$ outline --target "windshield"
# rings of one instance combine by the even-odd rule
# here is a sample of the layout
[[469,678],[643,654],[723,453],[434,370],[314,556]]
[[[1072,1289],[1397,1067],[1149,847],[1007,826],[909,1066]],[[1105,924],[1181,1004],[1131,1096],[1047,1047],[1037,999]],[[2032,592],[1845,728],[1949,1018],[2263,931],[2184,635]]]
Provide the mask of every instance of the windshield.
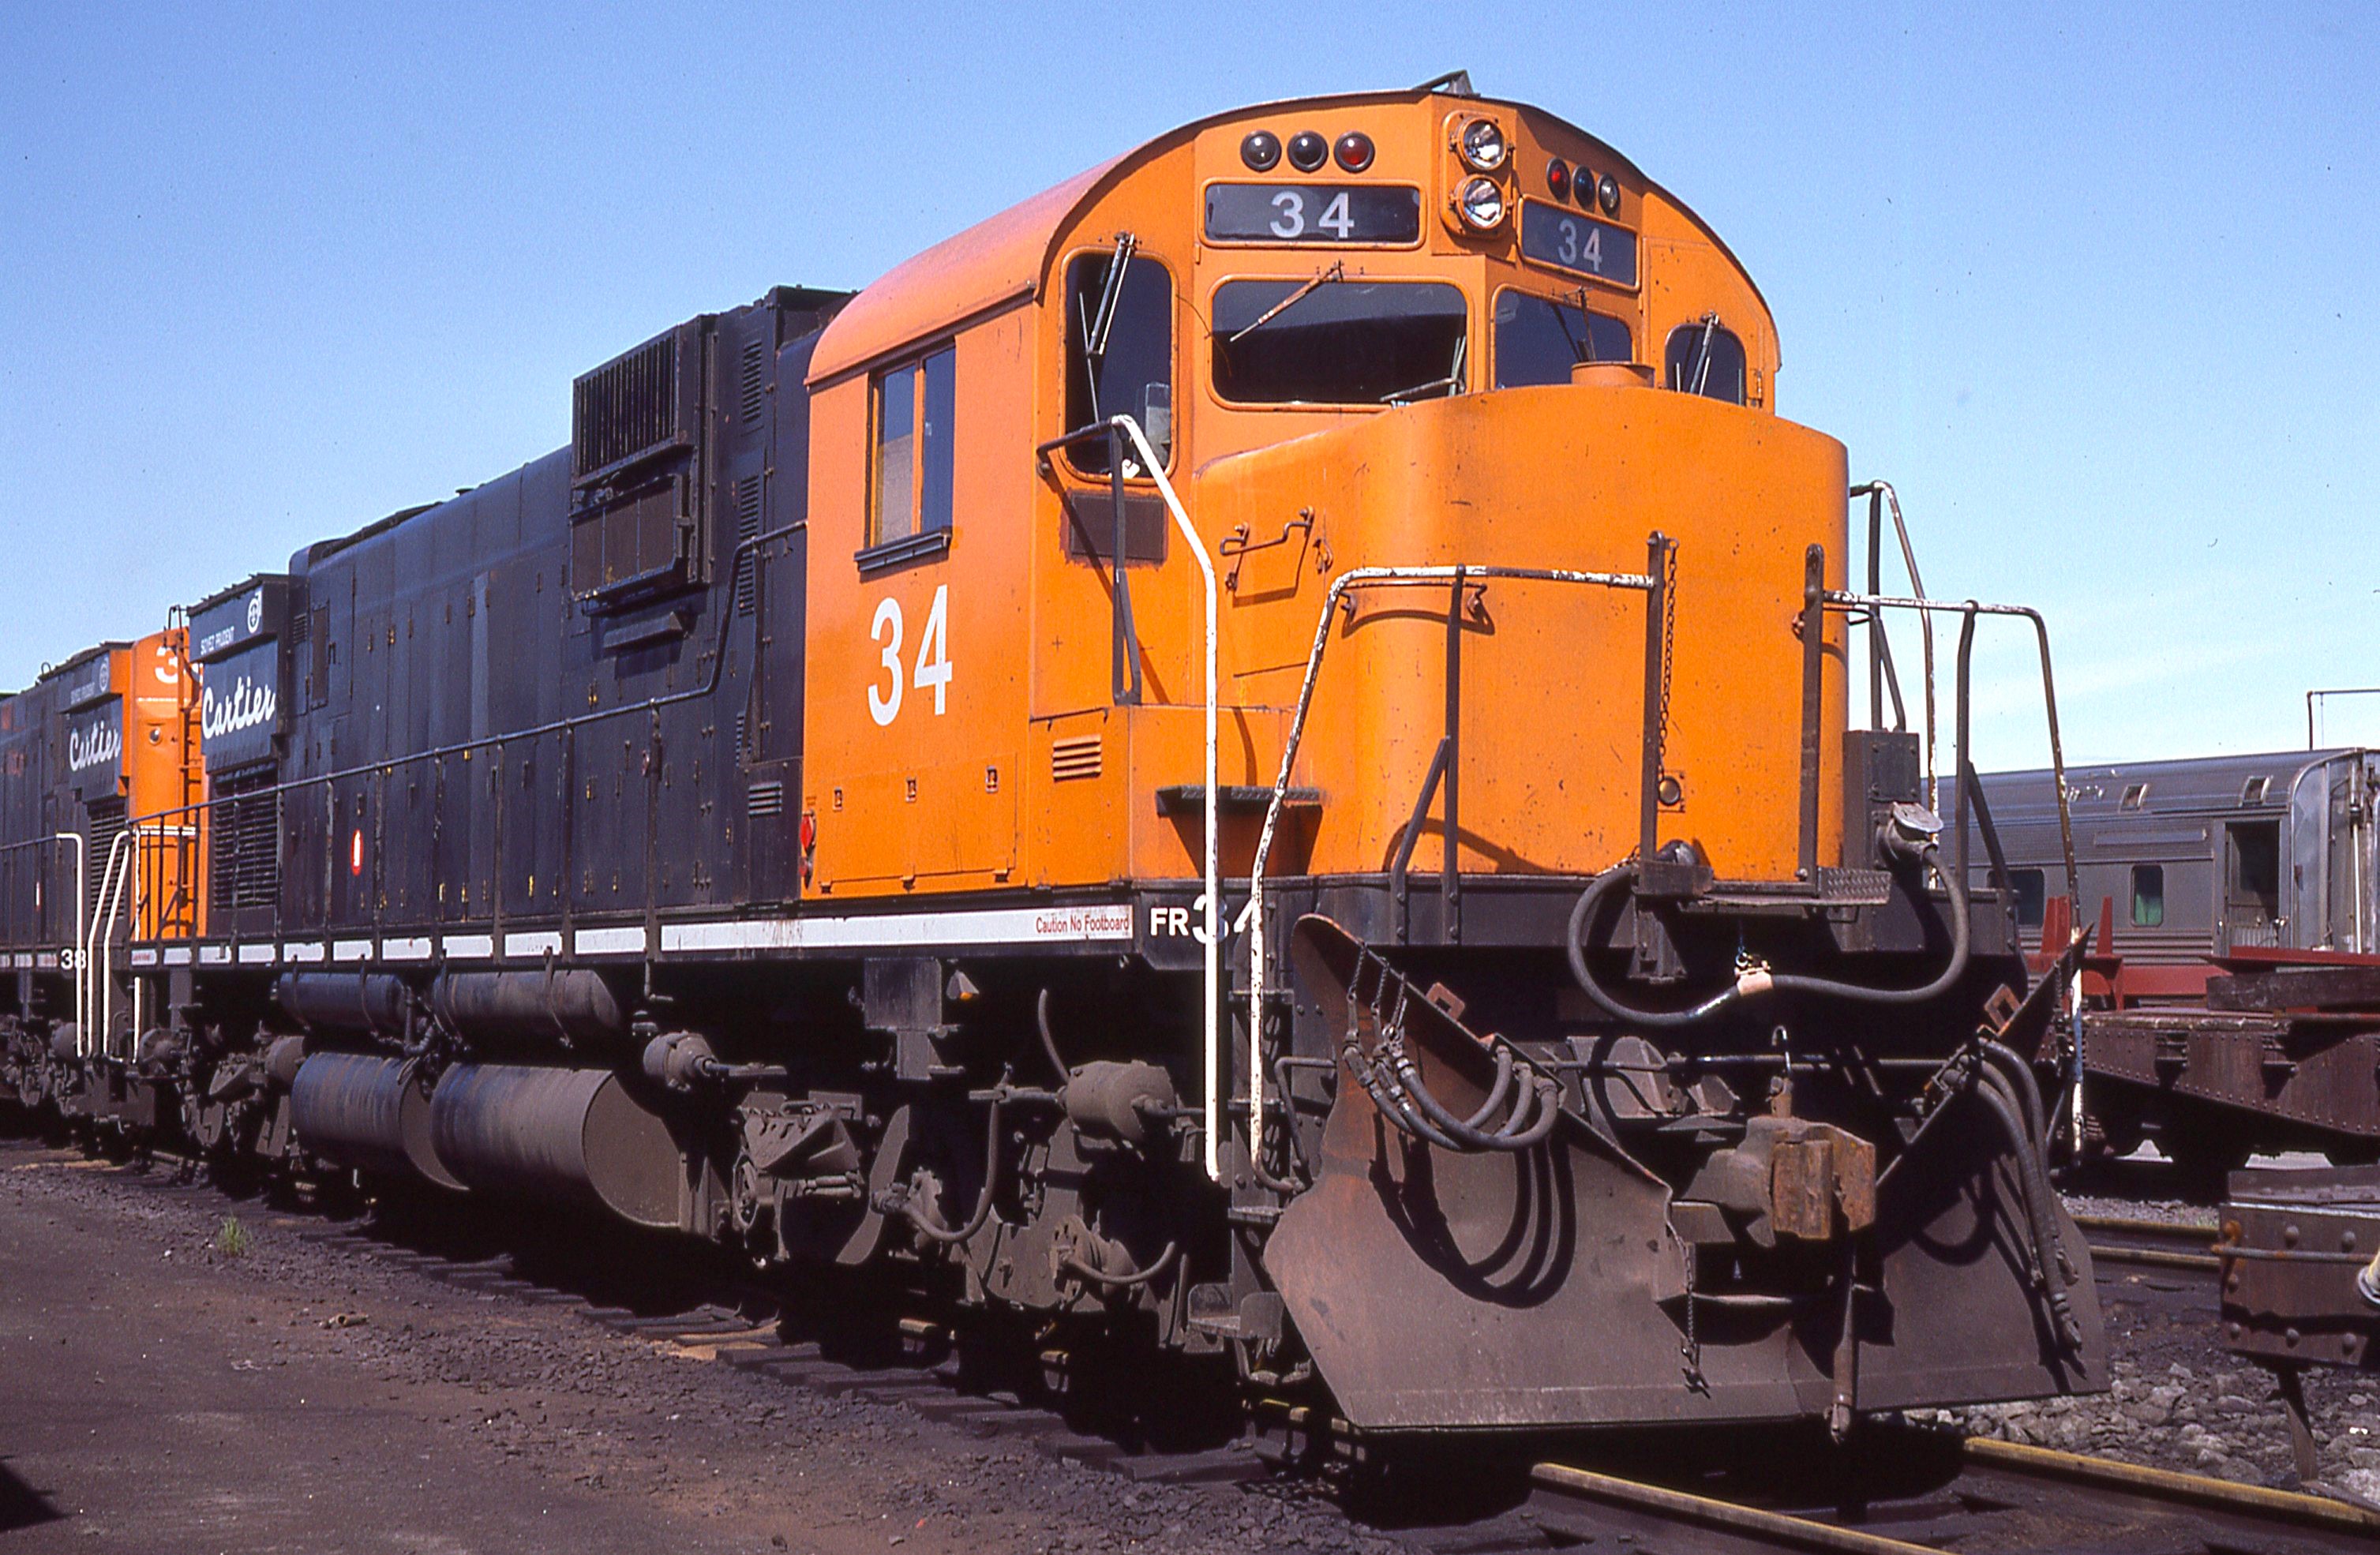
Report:
[[1212,372],[1216,390],[1225,400],[1257,404],[1308,403],[1368,405],[1461,392],[1468,324],[1463,294],[1454,285],[1431,282],[1247,280],[1224,283],[1212,295]]
[[1632,331],[1624,321],[1509,288],[1498,294],[1495,311],[1495,381],[1498,387],[1569,383],[1573,367],[1582,362],[1628,362],[1633,356]]

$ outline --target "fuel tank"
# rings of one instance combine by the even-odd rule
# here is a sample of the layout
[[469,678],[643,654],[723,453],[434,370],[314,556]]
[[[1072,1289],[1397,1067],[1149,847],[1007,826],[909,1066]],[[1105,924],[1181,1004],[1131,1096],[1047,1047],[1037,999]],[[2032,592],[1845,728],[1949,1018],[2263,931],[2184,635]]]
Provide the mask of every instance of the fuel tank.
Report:
[[291,1092],[291,1123],[300,1143],[310,1153],[336,1165],[394,1176],[418,1176],[449,1189],[461,1190],[466,1184],[441,1161],[431,1141],[431,1105],[414,1061],[370,1054],[322,1052],[307,1057],[298,1068]]
[[639,1226],[679,1230],[685,1160],[666,1120],[644,1104],[610,1070],[464,1063],[447,1071],[429,1104],[430,1133],[439,1160],[475,1192],[569,1203],[602,1209]]

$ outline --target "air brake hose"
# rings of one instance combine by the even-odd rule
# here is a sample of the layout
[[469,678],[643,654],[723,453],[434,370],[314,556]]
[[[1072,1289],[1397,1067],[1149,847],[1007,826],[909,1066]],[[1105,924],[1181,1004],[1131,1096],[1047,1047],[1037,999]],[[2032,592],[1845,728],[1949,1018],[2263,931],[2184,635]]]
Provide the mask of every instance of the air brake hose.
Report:
[[1083,1279],[1111,1288],[1128,1288],[1145,1285],[1160,1277],[1173,1267],[1181,1253],[1178,1243],[1170,1241],[1147,1268],[1118,1274],[1111,1273],[1094,1267],[1076,1255],[1070,1255],[1060,1261],[1061,1270]]
[[997,1173],[1000,1161],[1002,1103],[995,1099],[989,1108],[987,1159],[979,1196],[966,1224],[955,1229],[941,1226],[923,1208],[913,1202],[903,1204],[900,1213],[918,1233],[935,1243],[948,1245],[963,1243],[972,1238],[990,1220],[997,1185]]
[[[1954,986],[1967,970],[1972,948],[1972,925],[1967,884],[1954,870],[1937,869],[1949,895],[1952,943],[1949,960],[1937,976],[1922,986],[1905,989],[1873,988],[1826,978],[1756,969],[1740,973],[1732,985],[1697,1004],[1680,1011],[1651,1011],[1627,1004],[1605,990],[1596,978],[1585,954],[1584,936],[1597,905],[1615,885],[1633,878],[1633,866],[1621,864],[1594,881],[1573,907],[1569,922],[1567,949],[1573,978],[1592,1001],[1615,1017],[1647,1027],[1676,1027],[1696,1023],[1745,998],[1774,990],[1867,1003],[1916,1004],[1935,999]],[[1921,867],[1938,867],[1938,846],[1928,844],[1917,856]]]
[[2001,1125],[2019,1159],[2020,1189],[2031,1232],[2038,1285],[2049,1306],[2060,1339],[2070,1348],[2080,1348],[2082,1334],[2064,1286],[2064,1278],[2071,1276],[2052,1223],[2046,1177],[2042,1174],[2037,1147],[2030,1137],[2013,1086],[1996,1066],[1987,1065],[1977,1071],[1976,1093]]

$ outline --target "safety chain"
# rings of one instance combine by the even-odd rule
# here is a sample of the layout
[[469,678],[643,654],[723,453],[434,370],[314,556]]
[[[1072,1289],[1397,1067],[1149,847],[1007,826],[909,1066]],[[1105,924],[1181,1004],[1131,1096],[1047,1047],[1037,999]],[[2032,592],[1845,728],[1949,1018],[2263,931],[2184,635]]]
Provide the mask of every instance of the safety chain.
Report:
[[1658,717],[1658,736],[1664,753],[1668,752],[1674,659],[1674,634],[1678,612],[1676,600],[1678,541],[1665,536],[1662,573],[1664,581],[1663,595],[1662,651],[1659,702]]
[[1707,1392],[1707,1383],[1700,1365],[1700,1347],[1697,1330],[1695,1281],[1697,1259],[1694,1244],[1680,1236],[1672,1227],[1670,1234],[1678,1239],[1684,1253],[1684,1333],[1681,1350],[1684,1374],[1690,1387],[1697,1391]]

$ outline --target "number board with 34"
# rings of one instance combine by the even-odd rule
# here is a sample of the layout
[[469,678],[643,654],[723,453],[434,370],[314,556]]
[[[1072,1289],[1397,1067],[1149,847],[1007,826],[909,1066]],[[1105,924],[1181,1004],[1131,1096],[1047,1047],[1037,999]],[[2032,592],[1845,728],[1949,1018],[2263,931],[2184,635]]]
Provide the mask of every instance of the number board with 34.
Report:
[[1621,285],[1635,285],[1637,279],[1637,236],[1630,229],[1533,200],[1522,202],[1521,248],[1524,258]]
[[1314,244],[1396,245],[1415,243],[1420,236],[1420,190],[1409,186],[1266,185],[1217,183],[1206,188],[1205,235],[1209,241]]

